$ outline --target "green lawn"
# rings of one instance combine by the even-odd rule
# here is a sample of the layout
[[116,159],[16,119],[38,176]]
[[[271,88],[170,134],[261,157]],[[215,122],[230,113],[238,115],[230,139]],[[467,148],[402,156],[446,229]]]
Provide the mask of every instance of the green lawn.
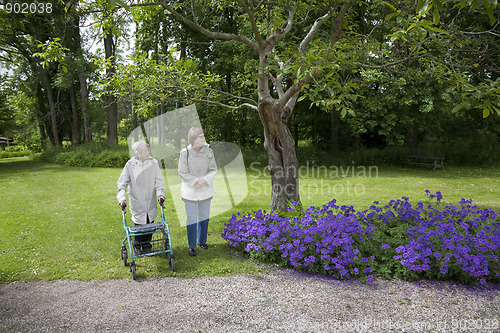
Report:
[[[23,158],[0,159],[0,282],[23,280],[132,278],[128,268],[124,267],[120,255],[121,242],[124,236],[120,209],[116,202],[116,181],[121,171],[117,168],[92,168],[70,167],[43,163]],[[447,167],[445,171],[411,168],[382,167],[363,171],[359,166],[353,173],[330,168],[302,170],[300,182],[302,201],[305,207],[324,204],[334,198],[341,204],[353,205],[358,209],[366,209],[375,199],[383,203],[406,196],[414,203],[427,199],[424,192],[427,188],[433,193],[441,191],[444,197],[443,201],[455,203],[461,198],[472,198],[477,205],[500,211],[500,198],[497,193],[500,179],[500,168],[487,169],[458,167]],[[198,250],[198,256],[189,258],[185,228],[180,226],[171,203],[172,198],[167,198],[167,219],[169,223],[176,260],[176,273],[171,272],[164,256],[137,259],[137,276],[142,277],[215,275],[254,272],[261,269],[250,262],[238,259],[220,236],[227,220],[233,213],[265,209],[269,206],[270,181],[265,173],[254,168],[248,172],[249,193],[247,199],[232,210],[210,219],[209,251]]]

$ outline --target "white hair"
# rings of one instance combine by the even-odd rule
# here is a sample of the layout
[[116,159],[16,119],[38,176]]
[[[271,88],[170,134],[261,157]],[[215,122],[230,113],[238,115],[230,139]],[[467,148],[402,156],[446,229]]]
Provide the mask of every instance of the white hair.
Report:
[[137,141],[132,145],[132,149],[136,154],[143,151],[148,145],[146,142],[142,141]]

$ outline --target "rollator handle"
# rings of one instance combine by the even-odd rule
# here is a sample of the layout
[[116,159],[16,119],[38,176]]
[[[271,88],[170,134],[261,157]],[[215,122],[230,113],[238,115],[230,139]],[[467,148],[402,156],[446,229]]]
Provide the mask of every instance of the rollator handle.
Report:
[[122,211],[126,211],[125,210],[127,206],[127,204],[125,203],[121,204],[118,204],[121,206],[122,210]]
[[160,198],[159,201],[161,207],[164,208],[164,203],[165,199],[164,198]]

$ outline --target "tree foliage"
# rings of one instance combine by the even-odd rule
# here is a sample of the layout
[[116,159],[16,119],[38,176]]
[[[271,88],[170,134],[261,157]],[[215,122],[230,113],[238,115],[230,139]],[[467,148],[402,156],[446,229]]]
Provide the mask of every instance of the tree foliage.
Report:
[[[498,9],[496,0],[356,1],[291,1],[256,2],[251,0],[153,1],[134,3],[122,0],[102,0],[93,2],[73,1],[53,1],[54,15],[8,15],[0,9],[0,60],[16,67],[11,75],[22,79],[25,96],[35,102],[28,106],[36,116],[42,142],[46,136],[55,145],[68,138],[75,143],[104,136],[111,143],[117,143],[119,133],[138,126],[139,121],[153,117],[181,104],[198,103],[201,117],[207,131],[220,140],[262,144],[266,152],[273,184],[272,209],[283,209],[289,201],[300,201],[299,195],[297,145],[301,139],[333,152],[364,147],[408,146],[416,149],[423,143],[443,136],[446,128],[453,128],[448,122],[474,121],[477,130],[497,135],[490,116],[500,114],[499,48]],[[135,48],[134,53],[124,56],[118,46],[127,39],[129,29],[133,29]],[[83,48],[93,37],[105,48],[90,57]],[[2,88],[4,94],[16,96],[14,85],[11,92]],[[83,25],[90,26],[90,34],[84,34]],[[482,122],[476,117],[478,113],[489,120]]]

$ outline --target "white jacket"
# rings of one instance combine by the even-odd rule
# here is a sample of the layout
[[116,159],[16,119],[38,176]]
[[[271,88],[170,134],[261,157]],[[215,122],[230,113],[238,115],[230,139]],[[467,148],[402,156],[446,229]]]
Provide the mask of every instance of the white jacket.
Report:
[[128,186],[129,203],[129,207],[132,217],[133,222],[137,224],[146,224],[146,215],[147,213],[151,222],[158,216],[157,205],[157,199],[160,195],[165,196],[165,189],[164,180],[157,160],[151,157],[143,162],[138,157],[132,157],[126,164],[117,182],[118,187],[117,198],[119,202],[126,200],[126,191]]
[[[179,159],[178,172],[182,180],[181,189],[181,197],[186,200],[195,201],[204,200],[213,197],[214,193],[213,179],[217,171],[217,168],[213,152],[210,148],[208,144],[204,144],[198,153],[190,145],[181,150]],[[204,178],[208,185],[201,188],[196,188],[196,183],[198,178]]]

